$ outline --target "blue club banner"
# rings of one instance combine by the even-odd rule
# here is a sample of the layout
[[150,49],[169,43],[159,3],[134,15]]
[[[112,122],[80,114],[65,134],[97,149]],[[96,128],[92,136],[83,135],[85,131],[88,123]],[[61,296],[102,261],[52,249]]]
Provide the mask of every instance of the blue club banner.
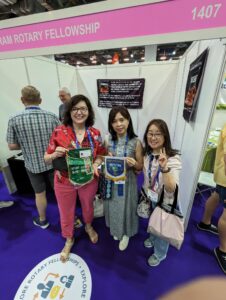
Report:
[[106,157],[105,158],[105,176],[106,178],[116,182],[117,181],[124,181],[126,178],[126,171],[125,162],[125,158],[121,157],[114,157],[108,156]]

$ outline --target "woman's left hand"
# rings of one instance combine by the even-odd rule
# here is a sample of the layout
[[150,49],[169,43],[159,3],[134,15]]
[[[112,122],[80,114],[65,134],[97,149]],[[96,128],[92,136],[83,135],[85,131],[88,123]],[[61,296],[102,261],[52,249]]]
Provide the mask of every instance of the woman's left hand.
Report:
[[165,150],[165,148],[161,148],[163,149],[160,149],[160,153],[158,161],[159,162],[159,166],[163,169],[165,169],[167,165],[167,160],[168,162],[167,156]]
[[136,163],[136,160],[134,158],[130,157],[126,157],[126,161],[129,167],[135,167]]

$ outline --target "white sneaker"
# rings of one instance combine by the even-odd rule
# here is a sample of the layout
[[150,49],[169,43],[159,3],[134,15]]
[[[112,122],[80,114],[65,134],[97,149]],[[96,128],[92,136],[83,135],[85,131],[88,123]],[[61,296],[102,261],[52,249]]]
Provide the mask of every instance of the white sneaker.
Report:
[[123,251],[127,248],[129,241],[129,237],[125,235],[123,235],[123,237],[119,244],[119,250]]
[[4,208],[12,206],[14,203],[13,201],[0,201],[0,208]]

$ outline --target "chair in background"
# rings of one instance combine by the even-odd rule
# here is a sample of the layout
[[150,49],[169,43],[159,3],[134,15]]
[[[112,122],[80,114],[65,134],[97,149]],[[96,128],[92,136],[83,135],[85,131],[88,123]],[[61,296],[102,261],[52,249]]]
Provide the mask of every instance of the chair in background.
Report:
[[198,182],[197,189],[196,193],[201,195],[202,199],[206,200],[206,196],[205,198],[204,193],[208,191],[212,192],[216,186],[216,182],[215,184],[213,177],[213,173],[212,173],[201,171],[199,177]]

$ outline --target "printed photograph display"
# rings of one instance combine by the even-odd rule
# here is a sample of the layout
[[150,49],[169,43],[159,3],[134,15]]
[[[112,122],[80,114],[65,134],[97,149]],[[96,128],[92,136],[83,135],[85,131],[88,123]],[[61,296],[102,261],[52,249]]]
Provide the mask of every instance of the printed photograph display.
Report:
[[184,119],[188,122],[192,120],[194,120],[197,107],[198,100],[201,88],[206,63],[209,49],[207,49],[201,53],[195,61],[190,64],[190,68],[189,71],[188,76],[185,93],[184,107],[183,114]]

